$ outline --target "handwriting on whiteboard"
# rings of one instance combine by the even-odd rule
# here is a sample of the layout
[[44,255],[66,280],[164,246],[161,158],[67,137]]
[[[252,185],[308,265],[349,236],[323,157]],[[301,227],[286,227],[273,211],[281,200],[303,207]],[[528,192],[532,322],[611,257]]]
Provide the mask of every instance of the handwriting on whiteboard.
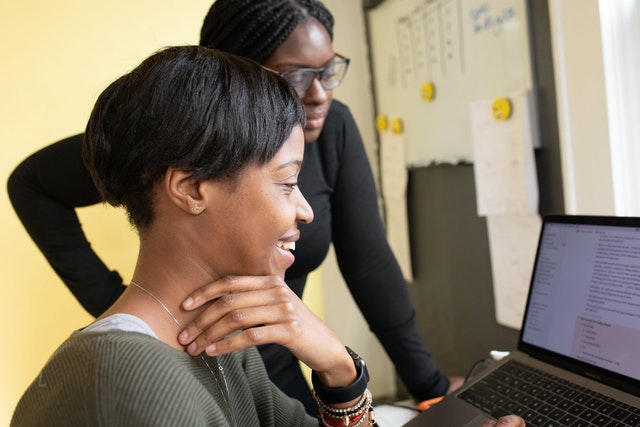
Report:
[[472,21],[473,34],[488,32],[496,36],[502,35],[505,24],[516,17],[515,7],[504,7],[496,11],[492,10],[491,6],[488,2],[476,8],[472,8],[469,13]]

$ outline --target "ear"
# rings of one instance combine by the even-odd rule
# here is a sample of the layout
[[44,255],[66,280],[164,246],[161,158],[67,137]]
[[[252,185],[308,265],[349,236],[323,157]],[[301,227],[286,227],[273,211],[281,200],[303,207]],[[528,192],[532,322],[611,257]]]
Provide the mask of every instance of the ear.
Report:
[[193,177],[193,172],[188,170],[169,168],[165,174],[164,183],[165,189],[171,201],[178,207],[186,212],[197,216],[205,210],[205,206],[202,195],[200,191],[200,187],[201,181]]

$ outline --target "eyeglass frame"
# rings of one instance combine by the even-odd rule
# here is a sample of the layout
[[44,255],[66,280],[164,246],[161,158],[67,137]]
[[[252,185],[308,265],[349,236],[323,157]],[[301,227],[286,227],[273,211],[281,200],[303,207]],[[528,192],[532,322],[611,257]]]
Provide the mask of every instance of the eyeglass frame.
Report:
[[[333,90],[341,84],[346,74],[351,59],[340,54],[336,53],[328,64],[323,67],[317,68],[300,68],[277,73],[286,80],[286,76],[298,72],[302,72],[313,73],[314,75],[313,79],[310,79],[303,91],[299,91],[297,87],[287,80],[296,91],[300,97],[303,97],[312,85],[314,80],[318,79],[325,90]],[[343,75],[339,82],[332,87],[326,87],[321,75],[331,67],[337,64],[341,64],[345,63],[345,70]]]

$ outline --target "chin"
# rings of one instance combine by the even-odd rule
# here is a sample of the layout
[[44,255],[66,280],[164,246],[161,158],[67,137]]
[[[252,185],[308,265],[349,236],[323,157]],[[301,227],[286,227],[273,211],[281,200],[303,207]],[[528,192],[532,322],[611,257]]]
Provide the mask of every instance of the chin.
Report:
[[268,275],[273,275],[278,276],[284,278],[285,273],[286,271],[290,266],[288,263],[276,262],[271,265],[267,274]]

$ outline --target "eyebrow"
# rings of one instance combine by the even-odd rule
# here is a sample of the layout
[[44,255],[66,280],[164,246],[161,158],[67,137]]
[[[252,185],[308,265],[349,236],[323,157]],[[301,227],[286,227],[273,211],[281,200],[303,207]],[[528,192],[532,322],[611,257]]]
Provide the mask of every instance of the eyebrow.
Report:
[[292,160],[290,161],[282,164],[273,169],[274,172],[288,168],[292,166],[296,166],[300,168],[302,164],[302,160]]

